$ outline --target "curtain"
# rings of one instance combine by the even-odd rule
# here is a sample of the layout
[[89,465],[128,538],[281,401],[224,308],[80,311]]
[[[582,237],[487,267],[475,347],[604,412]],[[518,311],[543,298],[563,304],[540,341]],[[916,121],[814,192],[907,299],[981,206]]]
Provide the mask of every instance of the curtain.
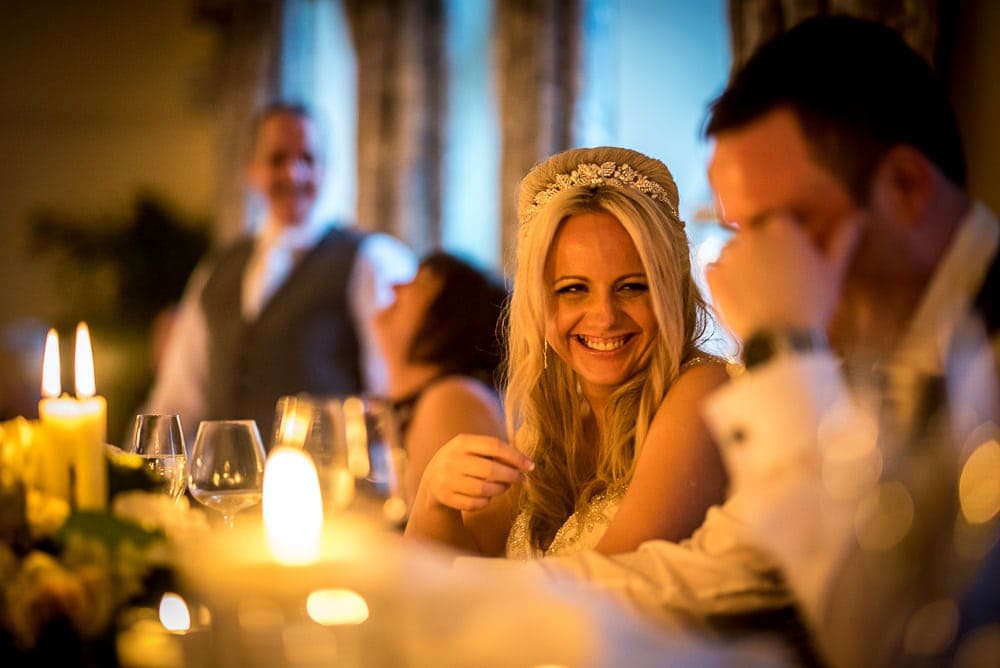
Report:
[[534,164],[551,154],[570,147],[573,140],[573,118],[580,87],[582,26],[579,0],[497,0],[496,9],[494,47],[502,148],[500,169],[501,245],[504,266],[512,266],[512,250],[517,237],[516,192],[519,181]]
[[194,6],[195,17],[213,25],[217,31],[219,51],[216,64],[215,101],[217,122],[215,219],[212,229],[213,243],[222,245],[245,232],[248,218],[248,194],[244,171],[252,149],[251,123],[254,111],[277,92],[280,81],[281,20],[283,3],[277,0],[197,0]]
[[[446,60],[446,0],[343,0],[357,60],[356,221],[361,228],[394,234],[420,253],[442,244],[442,197],[462,197],[461,187],[444,188],[443,164],[449,70]],[[494,7],[493,61],[501,139],[499,179],[501,260],[508,259],[516,234],[515,194],[518,182],[538,160],[572,145],[574,117],[582,88],[582,0],[496,0]],[[218,182],[216,240],[222,243],[244,231],[248,217],[244,166],[251,150],[250,121],[254,109],[276,94],[310,88],[310,81],[323,73],[313,71],[306,45],[296,39],[308,30],[297,29],[310,15],[298,0],[196,0],[196,16],[215,25],[221,42],[218,69]]]
[[941,14],[948,4],[935,0],[728,0],[734,70],[744,63],[760,43],[812,16],[826,14],[843,14],[881,22],[897,30],[912,48],[923,55],[931,65],[940,66],[947,56],[948,34],[940,34]]
[[362,228],[393,233],[421,253],[441,242],[442,137],[445,124],[446,69],[444,59],[445,19],[442,0],[344,0],[358,61],[357,186],[357,222]]

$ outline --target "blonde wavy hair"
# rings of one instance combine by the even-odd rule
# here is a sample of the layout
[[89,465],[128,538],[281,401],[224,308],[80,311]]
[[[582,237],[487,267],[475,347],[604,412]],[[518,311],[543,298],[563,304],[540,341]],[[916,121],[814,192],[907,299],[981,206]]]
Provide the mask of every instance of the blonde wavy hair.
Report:
[[[530,513],[529,536],[535,548],[546,549],[565,520],[597,495],[628,484],[652,418],[685,360],[695,355],[707,332],[707,307],[691,275],[689,246],[683,223],[677,216],[678,194],[672,175],[662,162],[629,149],[610,147],[570,149],[540,162],[522,179],[518,195],[519,231],[511,302],[507,319],[508,357],[505,402],[507,425],[516,446],[535,460],[536,467],[521,490],[520,508]],[[559,225],[570,216],[585,212],[606,212],[619,221],[635,245],[646,274],[658,332],[641,369],[614,392],[606,408],[606,426],[596,457],[585,450],[584,422],[590,408],[579,393],[575,373],[556,354],[545,355],[545,331],[554,296],[544,280],[545,263]],[[613,179],[578,183],[574,173],[579,166],[605,165],[626,166],[639,175],[654,182],[655,198],[634,184]]]

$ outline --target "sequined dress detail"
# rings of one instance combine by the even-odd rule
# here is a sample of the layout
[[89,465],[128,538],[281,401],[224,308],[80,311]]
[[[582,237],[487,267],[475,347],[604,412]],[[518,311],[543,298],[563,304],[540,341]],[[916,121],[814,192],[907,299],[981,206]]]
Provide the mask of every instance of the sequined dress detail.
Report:
[[529,514],[524,510],[517,516],[509,534],[506,546],[506,557],[514,559],[527,559],[548,556],[565,556],[596,547],[618,510],[626,489],[623,485],[615,489],[595,496],[585,508],[572,514],[560,528],[547,550],[541,551],[531,545],[528,539]]

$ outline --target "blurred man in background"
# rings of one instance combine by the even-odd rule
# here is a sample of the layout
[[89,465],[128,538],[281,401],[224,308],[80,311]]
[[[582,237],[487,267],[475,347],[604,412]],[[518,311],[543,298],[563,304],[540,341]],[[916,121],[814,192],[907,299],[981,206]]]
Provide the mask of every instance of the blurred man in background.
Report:
[[180,414],[189,441],[202,419],[254,418],[265,442],[269,446],[276,401],[283,395],[305,392],[317,394],[382,393],[386,374],[370,332],[371,314],[391,302],[393,284],[411,280],[417,265],[412,251],[390,234],[370,234],[338,226],[319,215],[316,206],[326,166],[321,132],[318,122],[305,106],[277,101],[260,111],[254,127],[255,142],[248,170],[248,182],[264,204],[264,215],[253,235],[242,238],[201,264],[190,280],[164,350],[160,370],[143,411]]

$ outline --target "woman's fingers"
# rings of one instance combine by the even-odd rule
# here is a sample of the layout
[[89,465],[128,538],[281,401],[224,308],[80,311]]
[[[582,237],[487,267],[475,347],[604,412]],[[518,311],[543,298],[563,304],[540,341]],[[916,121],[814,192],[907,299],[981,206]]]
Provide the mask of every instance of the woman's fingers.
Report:
[[508,443],[492,437],[475,435],[459,435],[452,439],[451,443],[455,444],[467,453],[497,461],[525,472],[531,471],[534,467],[534,463],[524,454]]
[[440,500],[448,506],[460,510],[476,510],[486,507],[493,498],[501,494],[509,489],[509,485],[484,481],[469,482],[468,485],[450,489]]
[[523,481],[527,472],[534,468],[532,461],[510,445],[498,439],[484,436],[460,435],[448,442],[434,457],[425,472],[426,481],[438,502],[458,510],[475,510],[486,506],[491,499],[507,491],[511,485]]

